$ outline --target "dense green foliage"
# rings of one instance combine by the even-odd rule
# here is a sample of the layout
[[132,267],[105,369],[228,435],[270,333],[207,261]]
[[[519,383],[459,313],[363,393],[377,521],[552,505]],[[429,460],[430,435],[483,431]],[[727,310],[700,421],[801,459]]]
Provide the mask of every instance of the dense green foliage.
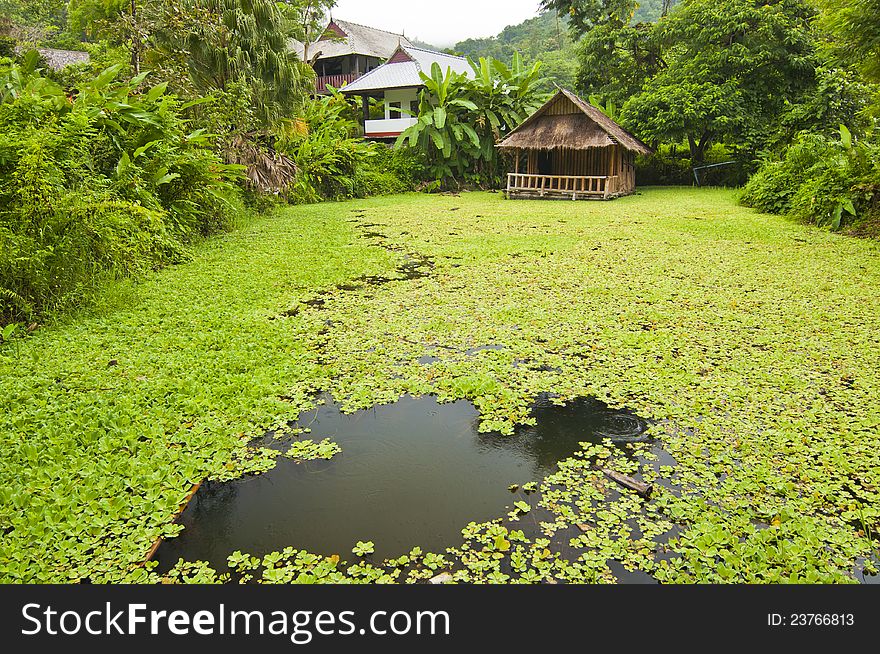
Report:
[[[545,0],[547,12],[492,39],[462,42],[459,49],[475,56],[471,78],[435,68],[425,75],[417,122],[392,149],[360,139],[357,110],[339,94],[310,98],[312,71],[287,50],[287,38],[314,35],[331,0],[45,0],[0,2],[0,178],[0,582],[227,581],[203,562],[183,562],[163,579],[143,559],[157,537],[174,537],[179,504],[197,481],[235,479],[270,469],[280,453],[250,445],[252,437],[286,426],[326,391],[352,411],[413,394],[471,400],[481,413],[481,430],[506,434],[533,419],[528,408],[537,394],[596,398],[654,420],[654,443],[586,446],[545,480],[523,480],[529,491],[491,523],[462,525],[462,539],[443,554],[414,550],[394,561],[372,561],[373,541],[352,542],[353,563],[289,548],[260,557],[230,551],[232,577],[278,583],[422,581],[443,570],[460,582],[614,582],[613,562],[667,582],[848,582],[880,552],[880,446],[877,245],[765,214],[772,212],[831,229],[880,221],[880,151],[876,139],[880,61],[877,0],[644,0]],[[610,203],[512,203],[484,193],[407,196],[274,210],[257,219],[242,204],[315,203],[426,188],[498,185],[504,169],[494,146],[545,99],[545,72],[558,83],[575,79],[580,93],[658,148],[642,162],[642,180],[688,184],[696,163],[737,160],[709,181],[735,183],[760,165],[739,198],[764,214],[738,207],[731,191],[651,190]],[[93,63],[52,72],[15,47],[30,43],[89,49]],[[600,467],[658,482],[652,500],[610,491]],[[284,454],[298,460],[333,457],[339,450],[329,434],[316,433]],[[401,257],[431,260],[430,275],[403,279],[393,273]],[[526,536],[518,523],[528,513],[540,536]],[[242,230],[202,241],[238,221]],[[387,284],[351,283],[378,274]]]
[[880,2],[876,0],[820,0],[819,3],[823,10],[822,17],[822,25],[832,35],[831,48],[837,58],[860,67],[869,78],[876,82],[880,82]]
[[[4,581],[158,581],[157,574],[139,566],[157,535],[179,533],[172,519],[192,485],[205,477],[228,479],[273,465],[269,453],[247,449],[248,440],[312,407],[314,391],[328,391],[350,409],[373,407],[407,394],[472,399],[481,410],[484,429],[509,430],[526,419],[534,395],[547,390],[566,398],[591,395],[657,420],[651,432],[666,455],[658,462],[649,444],[627,446],[627,452],[594,446],[562,464],[558,473],[536,483],[540,493],[517,498],[532,506],[527,519],[498,508],[499,523],[466,526],[451,552],[410,552],[414,567],[399,559],[387,564],[345,552],[278,552],[260,559],[230,552],[232,566],[267,582],[416,581],[448,569],[459,582],[614,582],[610,559],[668,582],[848,582],[859,561],[877,548],[880,456],[876,333],[880,274],[878,246],[737,207],[730,191],[645,189],[643,194],[607,203],[509,203],[496,194],[421,195],[291,208],[200,246],[194,261],[161,271],[137,284],[120,281],[91,313],[0,348],[0,520],[9,530],[0,541],[0,577]],[[390,274],[401,258],[385,247],[432,257],[435,271],[427,278],[352,288],[351,280],[363,275]],[[626,492],[616,499],[594,463],[658,483],[652,501]],[[179,566],[172,580],[217,580],[219,575],[198,564]],[[538,513],[540,538],[523,538],[522,522]],[[350,223],[354,216],[387,238],[373,241]],[[675,526],[678,534],[665,547],[652,540]],[[316,431],[307,437],[316,445],[332,435]],[[363,533],[363,554],[378,536]]]
[[290,194],[291,200],[298,203],[318,202],[324,200],[337,200],[404,192],[412,189],[417,179],[416,164],[406,163],[406,154],[396,154],[383,145],[364,141],[360,136],[360,126],[352,116],[352,107],[341,94],[335,92],[304,105],[300,117],[290,125],[276,146],[288,155],[296,166],[297,172]]
[[470,62],[474,74],[469,77],[450,70],[444,72],[436,62],[429,74],[421,73],[424,86],[420,98],[418,122],[402,133],[396,146],[417,149],[425,158],[430,176],[446,185],[471,184],[497,185],[503,172],[501,159],[495,146],[505,135],[539,107],[545,96],[540,89],[541,64],[526,66],[518,53],[514,53],[510,68],[499,60],[482,58],[477,62]]
[[854,142],[851,133],[844,127],[838,140],[805,132],[788,148],[781,160],[768,162],[748,183],[742,197],[743,203],[770,213],[787,214],[804,221],[839,229],[843,223],[857,221],[861,218],[875,218],[880,212],[880,148],[868,142]]
[[679,0],[541,0],[541,7],[567,17],[575,34],[581,36],[598,27],[611,25],[621,27],[657,21],[668,13],[671,7],[675,6]]
[[60,29],[64,23],[67,1],[63,0],[0,0],[0,17],[5,17],[17,24],[30,27],[45,27],[54,26]]
[[69,11],[69,28],[71,35],[91,41],[104,41],[129,48],[133,74],[149,68],[158,77],[169,82],[173,91],[185,97],[192,98],[227,90],[232,84],[241,84],[248,89],[255,116],[263,128],[284,115],[289,115],[309,90],[315,73],[288,49],[288,38],[302,28],[294,19],[301,4],[293,3],[285,14],[280,5],[271,0],[195,0],[150,2],[122,0],[71,0]]
[[678,4],[680,0],[639,0],[638,5],[635,10],[631,21],[633,24],[655,22],[661,19],[673,7]]
[[279,5],[272,0],[167,0],[153,8],[155,25],[151,31],[149,42],[155,51],[147,56],[165,67],[185,66],[196,93],[203,94],[226,89],[230,83],[245,80],[251,89],[253,106],[264,127],[293,112],[309,92],[314,78],[313,70],[288,49],[289,25]]
[[[870,2],[820,3],[822,11],[806,0],[687,0],[664,7],[656,24],[636,23],[630,19],[636,4],[633,0],[552,0],[543,5],[569,14],[573,33],[582,37],[577,45],[579,58],[578,90],[596,104],[620,107],[618,120],[657,149],[657,155],[640,160],[640,178],[651,182],[687,182],[689,167],[732,161],[735,165],[712,171],[710,182],[736,184],[767,162],[743,198],[750,204],[835,228],[872,213],[874,188],[880,183],[872,166],[871,141],[879,88],[871,83],[872,72],[880,57],[875,36],[876,17]],[[843,147],[835,138],[842,124],[858,145],[842,156]],[[808,143],[817,147],[808,166],[799,170]],[[801,175],[808,173],[815,178],[808,183]],[[794,142],[790,157],[785,151]]]
[[127,274],[183,258],[186,245],[199,235],[210,234],[228,226],[235,171],[221,163],[213,152],[211,139],[199,131],[188,132],[178,99],[167,94],[165,83],[145,88],[146,74],[132,80],[120,79],[121,65],[110,68],[76,90],[71,100],[60,85],[40,73],[36,52],[31,52],[23,64],[0,66],[0,321],[12,319],[32,320],[47,311],[69,304],[95,284],[101,273]]
[[149,2],[121,0],[76,0],[44,3],[13,13],[0,27],[6,54],[16,56],[15,43],[33,25],[34,39],[90,51],[93,62],[50,71],[35,55],[26,62],[5,61],[0,68],[4,133],[0,141],[0,323],[41,319],[60,309],[81,306],[107,276],[134,275],[185,257],[185,247],[196,237],[227,228],[241,210],[238,198],[264,206],[278,196],[298,203],[407,191],[421,178],[421,164],[411,156],[361,141],[356,114],[341,97],[311,99],[314,71],[288,49],[288,38],[313,34],[322,24],[328,0],[290,0],[280,5],[268,0],[198,0]]
[[[786,113],[781,121],[789,138],[781,139],[781,146],[764,158],[763,165],[746,187],[742,197],[743,203],[769,212],[789,215],[801,220],[838,229],[846,225],[858,225],[865,233],[877,235],[880,218],[880,148],[877,144],[876,115],[880,106],[878,87],[869,83],[880,81],[880,51],[877,44],[877,13],[871,2],[822,3],[823,10],[818,24],[827,29],[833,40],[826,48],[830,53],[827,66],[816,69],[817,84],[814,90]],[[862,71],[868,80],[860,79],[856,70]],[[835,122],[840,128],[830,129]]]
[[688,142],[694,162],[700,162],[707,147],[714,142],[734,143],[748,152],[756,152],[775,136],[778,119],[792,100],[801,97],[815,85],[815,45],[811,31],[811,21],[816,13],[800,0],[767,3],[760,0],[686,0],[646,34],[649,63],[646,67],[639,59],[630,56],[627,61],[635,76],[643,76],[634,85],[594,89],[603,96],[614,90],[629,93],[629,97],[613,97],[623,106],[622,115],[625,123],[645,138],[658,142]]

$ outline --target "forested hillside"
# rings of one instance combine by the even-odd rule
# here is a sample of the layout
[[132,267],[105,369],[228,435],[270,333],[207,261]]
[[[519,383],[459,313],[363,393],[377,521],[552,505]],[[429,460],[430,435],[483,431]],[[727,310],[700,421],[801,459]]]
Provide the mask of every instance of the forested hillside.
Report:
[[[494,37],[468,39],[458,43],[452,48],[454,52],[475,58],[489,56],[509,62],[514,52],[519,52],[527,63],[539,60],[544,63],[544,73],[552,82],[570,88],[575,86],[578,66],[576,44],[571,37],[567,15],[548,10],[539,16],[505,28],[500,34]],[[661,17],[663,0],[643,0],[633,16],[633,23],[657,21]],[[671,0],[670,6],[677,5],[679,0]]]
[[564,16],[557,17],[556,12],[546,12],[539,16],[528,20],[520,24],[506,27],[498,36],[487,38],[469,39],[456,44],[452,50],[457,53],[475,58],[489,56],[509,62],[514,52],[519,52],[528,63],[539,60],[544,63],[544,74],[553,81],[563,86],[573,86],[577,71],[577,58],[575,54],[575,44],[571,38],[567,21]]

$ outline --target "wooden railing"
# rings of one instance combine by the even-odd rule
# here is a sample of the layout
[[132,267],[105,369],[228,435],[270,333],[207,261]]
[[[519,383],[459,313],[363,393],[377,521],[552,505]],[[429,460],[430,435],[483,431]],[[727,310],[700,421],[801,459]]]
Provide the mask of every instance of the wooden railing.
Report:
[[328,85],[338,89],[345,85],[353,82],[360,76],[354,73],[350,73],[348,74],[344,74],[323,76],[319,76],[316,80],[316,92],[320,94],[326,92]]
[[509,173],[508,178],[508,192],[521,192],[534,193],[540,196],[548,194],[585,195],[606,197],[617,192],[617,177],[577,176],[541,175],[514,173]]

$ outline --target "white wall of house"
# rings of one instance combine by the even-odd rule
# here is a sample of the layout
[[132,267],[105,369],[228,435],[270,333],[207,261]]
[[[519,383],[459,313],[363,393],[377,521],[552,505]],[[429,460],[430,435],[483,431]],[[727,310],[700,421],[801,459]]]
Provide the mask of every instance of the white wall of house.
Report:
[[409,114],[398,114],[396,110],[399,106],[406,110],[410,110],[412,103],[418,103],[419,89],[393,89],[385,92],[385,119],[388,120],[409,117]]
[[395,89],[384,91],[384,119],[378,120],[368,120],[365,124],[365,137],[394,138],[416,122],[417,118],[407,113],[399,113],[398,109],[418,111],[418,103],[419,89]]

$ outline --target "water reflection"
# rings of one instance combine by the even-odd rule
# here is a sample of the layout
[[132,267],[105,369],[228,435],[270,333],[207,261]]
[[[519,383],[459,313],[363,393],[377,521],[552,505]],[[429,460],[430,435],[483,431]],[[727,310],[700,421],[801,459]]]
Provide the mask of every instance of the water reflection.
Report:
[[332,460],[297,464],[284,459],[268,474],[226,483],[206,483],[179,519],[186,529],[179,538],[164,543],[155,556],[164,572],[179,559],[206,560],[223,569],[227,555],[238,549],[258,556],[290,546],[326,555],[339,554],[346,559],[357,540],[374,540],[378,557],[398,556],[416,545],[438,552],[460,541],[460,531],[468,522],[490,520],[502,515],[513,499],[507,487],[543,478],[554,471],[558,461],[572,456],[581,441],[599,441],[608,436],[628,440],[642,436],[648,426],[630,413],[613,411],[597,400],[580,400],[563,407],[553,405],[549,397],[541,397],[533,410],[538,425],[517,430],[513,437],[478,433],[479,415],[473,404],[465,401],[439,405],[433,397],[405,397],[396,403],[346,416],[331,402],[301,417],[300,426],[309,426],[313,440],[329,438],[341,445],[343,452]]

